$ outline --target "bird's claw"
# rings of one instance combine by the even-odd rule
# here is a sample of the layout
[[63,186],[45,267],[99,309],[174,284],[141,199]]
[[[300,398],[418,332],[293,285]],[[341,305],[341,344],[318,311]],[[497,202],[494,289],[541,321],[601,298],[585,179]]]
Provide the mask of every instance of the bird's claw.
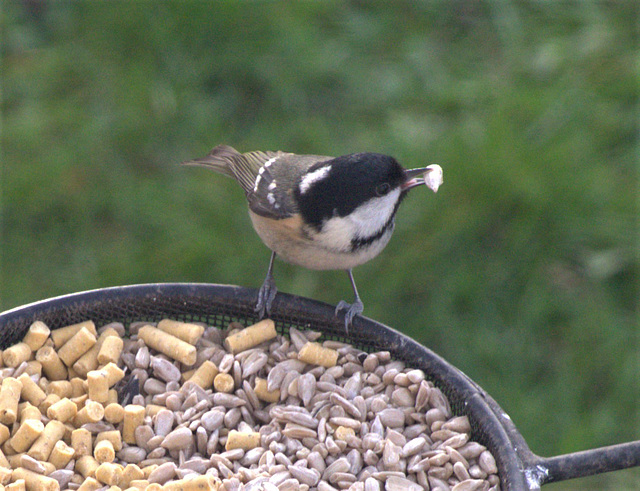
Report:
[[277,291],[276,285],[273,276],[269,275],[265,280],[258,293],[258,299],[255,307],[255,311],[261,319],[270,314],[272,304],[275,298]]
[[361,300],[358,298],[351,304],[350,304],[343,300],[338,303],[335,310],[336,317],[341,311],[345,311],[344,319],[345,323],[345,333],[348,334],[349,327],[352,323],[353,319],[356,315],[360,315],[364,310],[364,306]]

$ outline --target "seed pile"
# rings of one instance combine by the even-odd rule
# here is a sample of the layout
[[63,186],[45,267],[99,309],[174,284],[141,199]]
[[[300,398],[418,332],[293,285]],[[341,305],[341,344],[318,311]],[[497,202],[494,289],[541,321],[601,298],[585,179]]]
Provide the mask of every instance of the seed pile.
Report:
[[[466,416],[453,417],[447,398],[418,370],[391,359],[390,352],[365,353],[349,345],[334,341],[318,342],[322,333],[290,329],[289,337],[278,335],[271,319],[246,327],[233,322],[225,329],[165,319],[157,324],[133,323],[125,340],[125,326],[116,322],[97,329],[91,321],[51,331],[41,322],[34,322],[23,341],[2,352],[0,399],[0,483],[6,490],[110,489],[264,491],[310,490],[395,491],[406,490],[499,491],[500,483],[494,458],[484,446],[470,440],[470,425]],[[138,378],[140,394],[124,407],[118,403],[117,385],[125,376]]]

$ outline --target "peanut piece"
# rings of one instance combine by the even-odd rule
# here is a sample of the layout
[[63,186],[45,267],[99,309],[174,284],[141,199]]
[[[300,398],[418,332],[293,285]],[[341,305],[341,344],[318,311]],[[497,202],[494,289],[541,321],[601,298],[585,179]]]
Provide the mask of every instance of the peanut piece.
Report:
[[227,439],[225,450],[229,451],[230,450],[240,448],[246,451],[257,447],[260,443],[260,432],[242,432],[235,430],[230,430]]

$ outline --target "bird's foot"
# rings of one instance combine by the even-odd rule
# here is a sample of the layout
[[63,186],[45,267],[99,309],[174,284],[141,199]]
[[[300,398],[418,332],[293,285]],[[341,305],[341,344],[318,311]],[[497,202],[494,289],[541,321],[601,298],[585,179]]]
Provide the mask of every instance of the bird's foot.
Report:
[[340,311],[345,311],[345,333],[348,334],[349,327],[352,323],[354,316],[361,314],[364,310],[364,306],[360,298],[356,298],[356,300],[351,304],[350,304],[343,300],[338,303],[335,310],[336,317]]
[[264,318],[270,314],[272,304],[275,298],[277,291],[275,281],[272,275],[268,275],[265,280],[258,293],[258,299],[255,307],[255,311],[258,315],[260,319]]

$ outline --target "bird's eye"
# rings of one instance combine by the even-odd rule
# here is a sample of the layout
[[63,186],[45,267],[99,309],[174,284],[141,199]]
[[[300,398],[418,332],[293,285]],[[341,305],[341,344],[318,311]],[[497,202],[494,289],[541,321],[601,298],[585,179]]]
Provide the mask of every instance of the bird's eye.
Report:
[[386,195],[390,190],[390,184],[388,183],[382,183],[376,187],[376,195],[381,197],[382,196]]

